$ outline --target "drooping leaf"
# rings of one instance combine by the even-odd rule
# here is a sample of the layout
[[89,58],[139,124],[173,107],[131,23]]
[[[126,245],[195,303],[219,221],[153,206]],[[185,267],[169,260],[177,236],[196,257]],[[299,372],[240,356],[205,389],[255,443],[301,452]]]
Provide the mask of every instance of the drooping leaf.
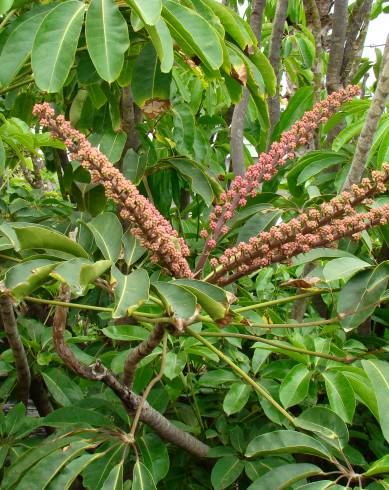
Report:
[[0,82],[3,86],[7,86],[12,80],[21,68],[28,57],[31,51],[36,33],[49,9],[54,6],[50,5],[42,8],[42,6],[36,7],[19,18],[19,20],[6,39],[0,55]]
[[17,299],[21,299],[24,297],[29,295],[47,281],[50,273],[58,263],[56,262],[45,259],[35,259],[18,264],[7,270],[5,277],[5,286],[12,291],[12,295]]
[[214,490],[222,490],[228,487],[234,483],[243,471],[244,467],[244,462],[236,456],[226,456],[219,459],[213,468],[211,474],[211,480]]
[[119,257],[123,232],[121,224],[115,213],[107,212],[99,215],[86,224],[93,234],[97,245],[106,259],[111,261],[113,265]]
[[88,285],[92,283],[106,271],[111,265],[111,260],[102,260],[95,262],[90,261],[86,259],[76,258],[61,263],[57,265],[50,275],[56,279],[69,285],[72,292],[76,295],[83,295]]
[[122,239],[124,259],[128,267],[136,262],[146,253],[146,249],[140,245],[139,240],[132,235],[128,229],[123,235]]
[[349,435],[347,426],[340,416],[331,410],[325,407],[319,406],[314,406],[306,410],[296,418],[296,424],[303,429],[313,432],[330,444],[336,447],[343,447],[348,443]]
[[48,13],[39,27],[33,45],[31,58],[32,68],[37,86],[42,90],[50,93],[59,91],[65,83],[73,63],[83,20],[85,7],[84,3],[76,0],[69,0],[59,4]]
[[126,445],[118,443],[105,447],[105,451],[100,458],[95,461],[93,461],[82,471],[83,485],[89,490],[100,490],[104,482],[105,482],[113,467],[123,459],[123,452]]
[[377,401],[380,425],[385,438],[389,443],[389,414],[388,410],[389,396],[389,364],[385,361],[369,359],[370,360],[363,360],[362,365],[371,382],[374,393]]
[[110,83],[117,79],[120,74],[124,61],[124,54],[129,46],[129,37],[127,24],[118,7],[113,0],[92,0],[87,11],[85,26],[88,51],[98,74],[105,80]]
[[176,158],[170,160],[171,165],[175,168],[188,180],[191,185],[192,190],[203,198],[207,206],[211,205],[213,197],[214,197],[212,188],[206,175],[205,171],[200,168],[194,164],[191,160],[187,160]]
[[190,55],[195,54],[210,70],[216,70],[223,64],[223,52],[218,34],[206,20],[196,12],[172,0],[166,0],[163,5],[162,15],[172,34],[182,49]]
[[142,179],[146,167],[147,161],[142,155],[138,155],[131,147],[126,153],[123,160],[122,171],[124,176],[137,186]]
[[139,0],[127,0],[131,6],[146,25],[154,26],[158,21],[160,17],[162,8],[162,0],[150,0],[146,2]]
[[304,364],[298,364],[291,370],[281,383],[280,390],[280,399],[284,407],[288,408],[297,404],[304,400],[308,394],[309,384],[312,373],[308,370]]
[[248,385],[242,382],[238,382],[232,384],[224,399],[223,404],[223,409],[227,415],[230,415],[239,412],[247,403],[249,398],[252,391],[252,388]]
[[351,423],[352,421],[356,405],[354,392],[347,378],[342,373],[327,371],[322,373],[325,383],[327,395],[332,409],[346,422]]
[[371,267],[371,264],[357,258],[353,258],[343,257],[345,258],[340,258],[330,261],[324,266],[323,273],[326,281],[330,281],[342,279],[346,278],[363,269]]
[[133,479],[132,490],[156,490],[156,486],[152,476],[150,472],[144,464],[138,460],[135,464],[133,470]]
[[149,295],[150,281],[147,272],[143,269],[138,269],[128,275],[122,274],[114,265],[112,268],[112,276],[114,283],[115,305],[112,317],[115,318],[120,318],[131,312],[135,308],[148,299]]
[[66,373],[66,372],[58,368],[49,368],[42,372],[43,377],[48,390],[57,403],[63,406],[71,406],[83,398],[83,393],[79,387]]
[[157,53],[152,43],[146,43],[136,60],[133,72],[137,75],[133,77],[131,86],[134,100],[138,106],[144,110],[147,116],[153,119],[158,115],[166,111],[170,106],[170,91],[171,73],[162,73],[160,66],[160,62],[158,58]]
[[248,444],[245,455],[248,457],[256,457],[265,454],[275,454],[290,453],[294,454],[298,453],[315,455],[328,460],[330,456],[326,447],[321,443],[312,437],[305,434],[290,430],[280,430],[260,435],[256,437]]
[[350,330],[358,326],[367,318],[372,314],[381,295],[385,290],[389,276],[389,265],[385,262],[383,262],[375,268],[360,272],[353,276],[342,289],[339,294],[337,306],[337,311],[339,315],[348,315],[340,321],[345,330]]
[[170,32],[164,20],[161,18],[152,26],[146,25],[145,27],[148,33],[156,51],[161,65],[161,69],[162,73],[166,73],[170,72],[173,66],[174,61],[173,40],[171,36]]
[[293,483],[298,481],[315,475],[319,475],[322,471],[318,466],[306,463],[297,463],[295,464],[285,464],[271,470],[256,480],[249,486],[247,490],[283,490],[290,487]]

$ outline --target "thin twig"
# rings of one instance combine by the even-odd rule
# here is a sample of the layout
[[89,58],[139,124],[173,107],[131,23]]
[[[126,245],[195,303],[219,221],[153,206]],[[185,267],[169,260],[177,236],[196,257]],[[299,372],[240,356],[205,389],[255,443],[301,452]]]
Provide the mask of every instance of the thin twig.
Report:
[[163,344],[161,359],[160,371],[156,377],[152,379],[144,391],[141,401],[138,406],[136,411],[134,417],[130,432],[130,437],[135,438],[135,433],[144,404],[151,390],[155,385],[157,383],[162,379],[164,372],[166,364],[167,346],[167,333],[165,330],[163,333],[162,345]]

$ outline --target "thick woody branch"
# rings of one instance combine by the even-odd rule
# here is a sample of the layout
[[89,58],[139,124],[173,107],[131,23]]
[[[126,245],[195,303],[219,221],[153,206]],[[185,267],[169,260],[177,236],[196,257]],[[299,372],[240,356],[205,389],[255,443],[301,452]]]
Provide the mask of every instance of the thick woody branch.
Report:
[[314,65],[312,70],[314,78],[314,99],[315,103],[320,101],[321,86],[322,84],[321,80],[322,64],[321,60],[322,56],[322,30],[320,14],[316,1],[317,0],[304,0],[304,5],[306,9],[310,14],[311,25],[312,31],[315,41],[315,45],[316,49]]
[[[64,334],[67,318],[67,308],[62,306],[57,306],[56,309],[53,324],[53,339],[56,350],[67,366],[79,375],[88,379],[101,381],[111,388],[120,399],[130,415],[135,413],[139,404],[143,403],[143,407],[140,414],[139,420],[150,426],[158,435],[167,441],[185,450],[194,456],[201,458],[205,458],[209,450],[209,447],[188,433],[183,431],[172,424],[162,415],[150,406],[147,401],[142,402],[142,397],[134,393],[117,378],[111,371],[106,368],[98,361],[92,366],[87,366],[79,361],[64,341]],[[60,300],[65,301],[70,297],[66,287],[62,287]]]
[[278,0],[275,15],[273,22],[272,33],[270,40],[269,51],[269,60],[273,68],[277,81],[276,92],[275,96],[269,99],[269,112],[271,127],[270,136],[275,125],[278,122],[280,114],[280,91],[279,87],[280,81],[280,64],[281,46],[282,38],[288,5],[288,0]]
[[11,297],[7,291],[2,290],[0,285],[0,313],[7,339],[14,357],[17,379],[17,383],[18,393],[21,401],[27,406],[29,395],[31,380],[31,376],[26,353],[18,331],[17,325],[14,313],[13,304]]
[[386,103],[389,93],[389,35],[388,35],[383,57],[381,63],[381,69],[376,89],[366,119],[364,126],[359,137],[351,166],[343,187],[344,190],[350,189],[351,185],[359,183],[365,170],[366,162],[379,121],[385,109]]
[[162,340],[164,333],[164,328],[162,324],[157,324],[150,334],[148,338],[143,341],[135,348],[131,351],[127,358],[125,362],[123,376],[123,383],[131,388],[134,380],[136,370],[138,365],[140,361],[152,352],[155,348]]
[[357,41],[360,34],[367,30],[369,22],[372,5],[372,0],[361,0],[356,3],[350,15],[345,44],[343,60],[341,71],[341,80],[342,84],[346,84],[349,79],[350,74],[353,64],[358,53],[359,44]]
[[348,9],[348,0],[335,0],[330,48],[327,72],[327,90],[329,94],[337,90],[340,86],[340,70],[342,65],[344,54],[344,48],[346,36]]
[[[249,93],[246,87],[244,86],[242,100],[235,106],[232,117],[231,126],[231,131],[230,146],[232,169],[235,175],[242,175],[245,173],[244,148],[243,140],[244,138],[244,121],[249,98]],[[251,14],[250,25],[259,42],[260,41],[263,13],[265,5],[265,0],[254,0],[253,5],[253,9]]]

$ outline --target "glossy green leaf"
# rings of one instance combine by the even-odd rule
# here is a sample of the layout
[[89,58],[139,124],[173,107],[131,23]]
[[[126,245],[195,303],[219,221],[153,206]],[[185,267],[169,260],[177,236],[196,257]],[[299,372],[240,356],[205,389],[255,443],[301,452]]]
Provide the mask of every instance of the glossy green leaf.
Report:
[[146,253],[146,249],[140,245],[139,240],[132,235],[128,229],[123,235],[122,239],[124,259],[128,267],[136,262]]
[[152,26],[146,25],[145,27],[148,33],[156,51],[161,65],[161,69],[162,73],[166,73],[170,72],[173,66],[174,61],[173,40],[169,30],[164,20],[161,18]]
[[215,320],[219,320],[224,319],[229,309],[229,298],[226,292],[216,286],[200,281],[189,279],[182,279],[174,281],[174,283],[183,287],[196,296],[198,302],[211,317]]
[[123,460],[122,462],[114,466],[110,472],[107,478],[103,484],[101,488],[101,490],[123,490]]
[[106,452],[98,459],[96,461],[92,461],[82,472],[83,484],[88,490],[101,490],[101,487],[108,477],[113,467],[121,462],[123,458],[123,453],[125,446],[124,444],[116,443],[105,447]]
[[[347,378],[351,385],[358,401],[364,404],[370,411],[374,415],[377,420],[379,420],[378,405],[374,393],[371,382],[362,369],[349,366],[347,368],[343,367],[341,371]],[[356,372],[356,370],[360,371],[362,372]]]
[[206,20],[194,11],[172,0],[166,0],[163,5],[162,15],[173,36],[182,49],[190,55],[195,54],[210,70],[216,70],[223,64],[223,52],[218,34]]
[[271,96],[275,95],[276,85],[276,78],[272,67],[267,57],[261,52],[259,48],[255,46],[252,54],[249,54],[249,58],[255,65],[260,72],[261,75],[265,84],[267,93]]
[[144,464],[138,460],[135,464],[133,470],[133,479],[132,490],[156,490],[156,486],[152,476],[150,472]]
[[389,266],[385,261],[375,268],[359,272],[349,280],[344,288],[340,291],[338,299],[337,310],[338,314],[343,314],[347,315],[341,322],[343,328],[347,331],[357,327],[375,310],[377,302],[384,291],[385,291],[389,276]]
[[127,134],[123,131],[114,131],[110,129],[104,132],[99,142],[99,147],[100,151],[106,155],[108,159],[111,163],[115,163],[119,161],[122,155],[125,144],[127,139]]
[[158,56],[155,48],[152,43],[146,43],[136,60],[133,73],[137,75],[133,77],[131,86],[134,100],[138,106],[145,110],[153,110],[153,103],[161,105],[154,110],[164,112],[170,105],[169,99],[170,95],[170,90],[171,74],[166,73],[162,73]]
[[1,139],[0,140],[0,178],[4,173],[5,169],[6,155],[4,147],[4,145]]
[[70,461],[86,450],[95,446],[95,442],[85,441],[80,441],[71,442],[64,451],[62,448],[56,450],[35,464],[21,479],[16,488],[19,490],[31,490],[31,488],[45,488],[57,473]]
[[212,188],[209,182],[204,170],[197,166],[192,161],[183,159],[176,158],[170,160],[171,165],[179,171],[189,182],[194,193],[200,195],[204,200],[207,206],[210,206],[214,197]]
[[79,37],[83,21],[85,7],[84,3],[74,0],[69,0],[59,4],[48,13],[39,27],[33,45],[31,57],[32,68],[37,86],[42,90],[50,93],[59,91],[66,81],[74,60]]
[[249,486],[247,490],[281,490],[289,488],[294,483],[298,481],[315,475],[319,475],[322,471],[318,466],[306,463],[296,463],[294,464],[285,464],[271,470],[256,480]]
[[72,406],[83,398],[83,393],[79,387],[66,373],[66,372],[58,368],[49,368],[42,372],[43,377],[48,390],[57,403],[63,406]]
[[352,421],[356,405],[354,392],[347,378],[342,373],[328,371],[322,373],[325,383],[326,391],[332,410],[336,413],[346,422],[351,423]]
[[389,454],[388,454],[371,464],[370,464],[368,469],[363,475],[367,477],[374,476],[378,474],[387,473],[389,473]]
[[226,414],[229,415],[239,412],[246,404],[249,398],[252,391],[252,388],[248,385],[242,382],[238,382],[232,384],[224,399],[223,404],[223,409]]
[[147,433],[140,437],[137,441],[142,457],[142,462],[150,472],[156,485],[166,476],[169,470],[170,463],[169,460],[169,456],[166,444],[155,434],[151,433]]
[[267,209],[262,212],[258,212],[258,213],[251,217],[240,227],[237,239],[237,243],[242,242],[248,242],[249,238],[256,235],[260,232],[270,227],[276,220],[280,215],[280,211],[272,211]]
[[48,280],[50,273],[58,263],[50,260],[42,259],[36,259],[20,263],[7,270],[5,277],[5,286],[12,291],[12,295],[17,299],[21,299],[30,294]]
[[72,240],[65,235],[44,226],[25,224],[13,223],[11,224],[4,224],[0,225],[0,232],[7,236],[13,245],[16,251],[36,249],[44,249],[57,250],[76,257],[82,257],[89,258],[88,254],[81,245]]
[[73,406],[67,406],[58,408],[45,417],[44,421],[44,425],[55,427],[63,427],[69,425],[81,425],[85,424],[93,426],[101,427],[105,426],[110,427],[114,426],[112,420],[98,412],[79,407],[78,406],[76,411]]
[[152,26],[156,24],[160,18],[162,7],[162,0],[149,0],[145,2],[141,0],[126,0],[130,5],[136,12],[145,24]]
[[0,0],[0,15],[2,15],[9,11],[11,8],[14,2],[14,0]]
[[[2,481],[2,486],[5,488],[13,488],[21,478],[27,471],[27,476],[31,468],[35,468],[39,463],[41,461],[48,456],[53,453],[59,448],[63,448],[72,443],[79,443],[80,441],[79,436],[75,436],[71,437],[67,436],[53,440],[46,441],[37,447],[33,447],[22,453],[6,471]],[[62,455],[64,459],[64,452]]]
[[322,406],[314,406],[301,413],[296,419],[297,426],[305,430],[313,432],[318,436],[324,439],[328,443],[337,447],[344,447],[347,445],[349,437],[347,426],[340,416],[331,410]]
[[33,9],[19,18],[19,22],[10,32],[6,39],[0,55],[0,82],[3,86],[7,86],[17,74],[27,59],[31,51],[36,33],[48,11],[48,6],[43,8],[40,6]]
[[50,275],[56,279],[69,285],[72,292],[76,295],[83,295],[88,285],[91,284],[107,270],[111,265],[111,260],[102,260],[95,262],[79,258],[75,258],[57,265]]
[[212,469],[211,475],[211,479],[212,485],[214,490],[221,490],[227,488],[235,482],[242,472],[244,468],[244,462],[236,456],[225,456],[217,461],[215,465]]
[[149,331],[142,327],[135,325],[123,325],[115,326],[117,325],[112,325],[102,329],[105,336],[114,340],[130,341],[135,340],[144,340],[149,336]]
[[159,282],[152,283],[152,287],[156,290],[158,295],[162,300],[169,315],[173,315],[175,317],[185,319],[192,317],[195,312],[197,300],[195,295],[183,287],[180,286],[173,283]]
[[119,257],[123,232],[121,223],[115,214],[110,212],[106,212],[99,215],[86,224],[93,234],[97,245],[101,251],[105,259],[109,260],[114,264]]
[[89,464],[103,456],[103,453],[96,453],[94,454],[85,454],[74,459],[61,470],[53,479],[48,486],[46,490],[68,490],[71,486],[77,477]]
[[110,83],[117,79],[120,74],[124,61],[124,54],[127,50],[129,46],[129,37],[127,24],[118,7],[113,0],[92,0],[87,11],[85,26],[87,47],[91,58],[97,72],[102,78]]
[[287,408],[296,405],[304,400],[308,394],[309,384],[312,373],[308,370],[304,364],[298,364],[293,368],[283,380],[280,387],[280,399],[284,407]]
[[245,455],[248,457],[257,457],[266,454],[280,454],[284,453],[301,454],[311,454],[326,459],[330,458],[327,448],[321,443],[312,437],[305,434],[290,430],[279,430],[276,431],[260,435],[256,437],[248,444]]
[[345,258],[340,258],[330,261],[324,266],[323,270],[323,274],[326,281],[330,281],[348,278],[352,275],[361,270],[371,267],[371,264],[357,258],[353,258],[343,257]]
[[164,372],[164,376],[166,376],[170,381],[180,375],[184,368],[186,364],[186,354],[182,352],[177,354],[173,352],[168,352],[166,359],[166,363]]
[[369,359],[371,360],[363,360],[362,365],[371,382],[378,406],[379,420],[385,438],[389,443],[389,413],[388,409],[389,397],[389,364],[385,361]]
[[318,259],[326,258],[349,257],[353,258],[355,256],[350,253],[342,250],[337,249],[337,250],[329,248],[319,248],[311,250],[309,253],[300,254],[293,258],[292,263],[295,266],[304,264],[308,262],[311,262]]
[[131,147],[126,153],[123,160],[122,169],[123,175],[133,183],[136,185],[138,185],[142,179],[144,172],[146,168],[147,161],[142,155],[138,155]]
[[121,318],[131,313],[131,311],[143,303],[143,302],[148,300],[149,295],[150,281],[147,272],[143,269],[138,269],[127,275],[123,274],[114,265],[112,268],[112,277],[114,284],[115,305],[112,317],[115,318]]

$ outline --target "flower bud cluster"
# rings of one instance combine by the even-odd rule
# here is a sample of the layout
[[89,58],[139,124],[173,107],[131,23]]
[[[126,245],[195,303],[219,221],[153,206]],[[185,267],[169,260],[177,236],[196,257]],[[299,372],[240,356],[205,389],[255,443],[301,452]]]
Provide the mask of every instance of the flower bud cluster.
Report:
[[176,277],[191,277],[192,273],[185,258],[190,252],[183,238],[178,236],[177,231],[173,229],[171,225],[158,211],[137,189],[131,182],[124,177],[120,171],[111,164],[105,155],[91,145],[85,136],[73,128],[63,116],[55,116],[55,112],[48,103],[34,105],[34,114],[39,118],[41,125],[49,128],[54,136],[63,140],[70,153],[70,158],[77,161],[90,172],[92,181],[103,184],[106,196],[110,198],[119,205],[119,213],[121,218],[132,225],[130,230],[133,235],[139,239],[141,244],[151,252],[151,261],[159,263],[167,269]]
[[261,182],[269,180],[277,173],[279,166],[284,166],[287,161],[295,158],[297,148],[302,145],[306,145],[314,136],[316,130],[321,123],[325,123],[332,115],[336,113],[344,102],[349,101],[360,92],[358,87],[352,85],[331,94],[324,100],[316,104],[311,111],[306,112],[300,121],[296,122],[289,131],[283,133],[279,142],[274,142],[267,153],[262,153],[255,164],[249,166],[244,176],[237,176],[233,181],[229,190],[221,195],[222,205],[216,206],[210,216],[210,221],[209,225],[210,233],[206,230],[202,230],[201,236],[208,239],[205,246],[204,254],[207,255],[216,245],[216,241],[229,230],[227,223],[232,217],[236,208],[245,206],[249,197],[255,197],[258,187]]
[[[212,258],[210,262],[215,271],[209,281],[223,285],[232,282],[242,276],[275,262],[281,262],[289,259],[299,253],[306,252],[315,247],[331,244],[343,236],[355,235],[359,232],[372,224],[382,224],[389,217],[388,206],[371,210],[367,213],[357,213],[354,208],[359,204],[368,202],[372,196],[386,192],[386,183],[389,179],[389,164],[383,164],[382,171],[373,171],[371,180],[365,177],[360,185],[353,185],[349,192],[343,192],[328,202],[322,203],[318,209],[312,208],[287,222],[273,227],[268,231],[260,232],[257,237],[252,237],[248,243],[241,242],[235,247],[227,249],[219,259]],[[235,272],[230,276],[225,276],[230,272]]]

